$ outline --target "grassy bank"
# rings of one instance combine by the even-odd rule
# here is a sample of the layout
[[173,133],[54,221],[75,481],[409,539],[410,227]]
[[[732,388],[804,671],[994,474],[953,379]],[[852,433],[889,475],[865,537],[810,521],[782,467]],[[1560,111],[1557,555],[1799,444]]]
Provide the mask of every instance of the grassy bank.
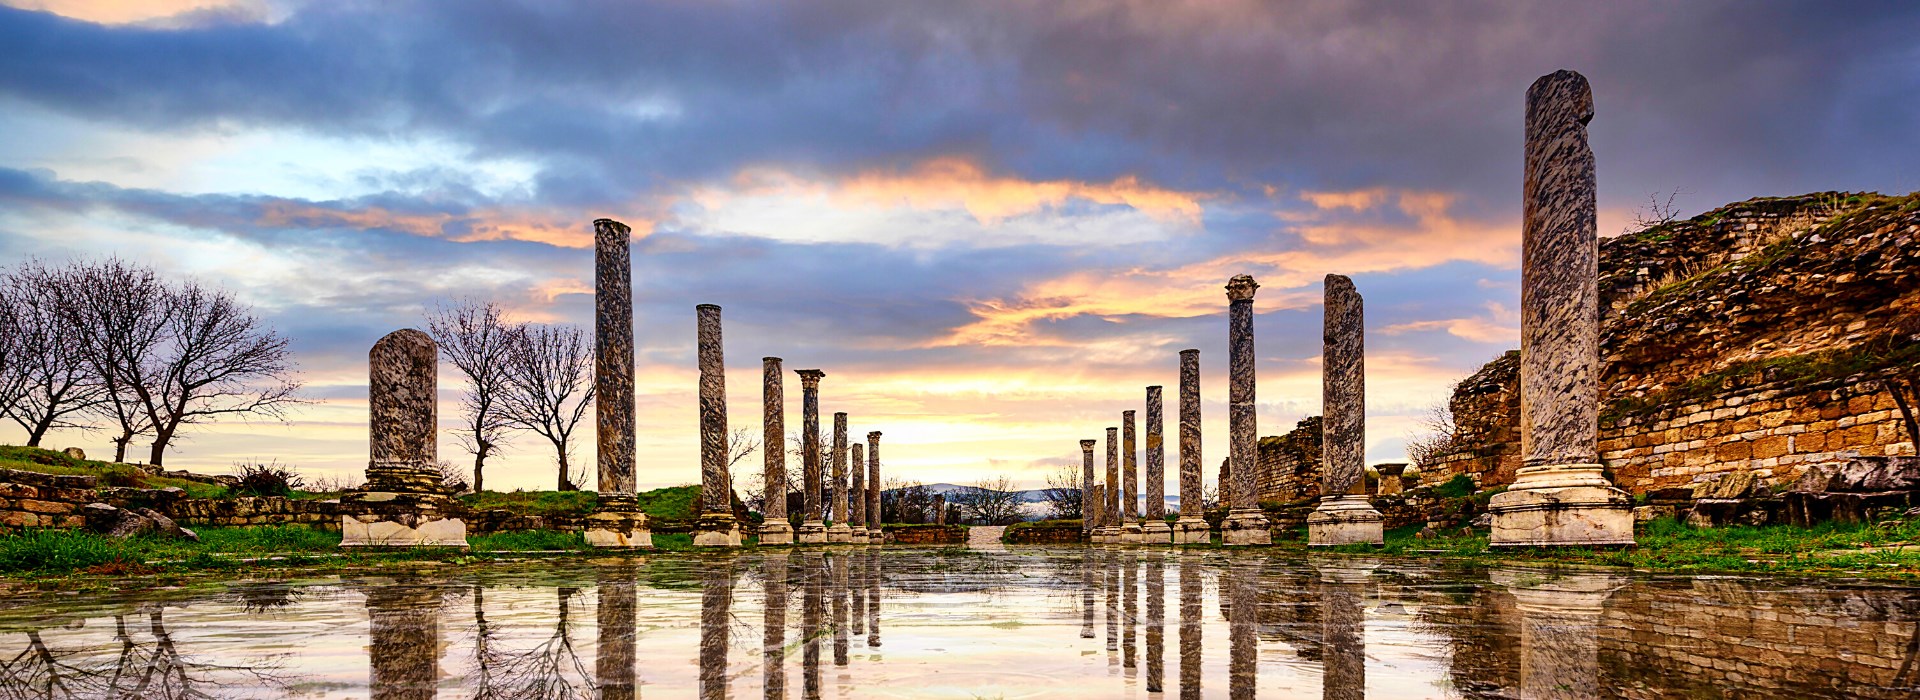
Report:
[[126,487],[156,489],[175,487],[182,488],[190,498],[223,498],[229,495],[227,486],[170,477],[153,476],[132,465],[71,458],[64,453],[32,447],[0,445],[0,468],[46,474],[91,476],[98,477],[98,487]]

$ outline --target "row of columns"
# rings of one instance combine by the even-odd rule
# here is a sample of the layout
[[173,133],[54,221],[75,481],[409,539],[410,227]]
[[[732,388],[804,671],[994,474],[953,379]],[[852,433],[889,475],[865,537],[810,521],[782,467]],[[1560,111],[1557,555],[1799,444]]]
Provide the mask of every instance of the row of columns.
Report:
[[[777,447],[763,447],[766,494],[759,544],[766,545],[813,544],[877,544],[884,541],[880,520],[880,431],[868,431],[866,444],[849,443],[849,415],[843,411],[833,414],[834,436],[827,459],[831,474],[824,474],[820,436],[819,390],[825,372],[814,368],[795,371],[802,381],[802,458],[803,462],[802,521],[797,530],[788,522],[785,453]],[[784,377],[781,357],[763,357],[764,444],[779,445],[784,439]],[[825,477],[832,479],[834,525],[826,524]]]

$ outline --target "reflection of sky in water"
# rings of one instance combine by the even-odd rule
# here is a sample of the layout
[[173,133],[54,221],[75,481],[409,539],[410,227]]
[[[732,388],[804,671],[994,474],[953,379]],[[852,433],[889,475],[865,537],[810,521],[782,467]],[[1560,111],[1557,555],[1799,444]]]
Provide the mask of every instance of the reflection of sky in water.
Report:
[[[1635,693],[1900,697],[1920,672],[1914,622],[1920,596],[1914,589],[1717,578],[1633,578],[1615,574],[1461,569],[1243,553],[1060,549],[968,553],[879,549],[514,563],[445,573],[391,574],[339,580],[12,599],[0,615],[0,697],[208,697],[396,698],[595,697],[629,672],[640,697],[812,697],[1005,697],[1493,697]],[[599,631],[627,614],[633,629],[630,651]],[[1715,658],[1739,660],[1744,669],[1708,672]],[[785,606],[767,606],[768,589],[785,592]],[[768,657],[780,670],[770,691]],[[769,617],[784,623],[770,636]]]

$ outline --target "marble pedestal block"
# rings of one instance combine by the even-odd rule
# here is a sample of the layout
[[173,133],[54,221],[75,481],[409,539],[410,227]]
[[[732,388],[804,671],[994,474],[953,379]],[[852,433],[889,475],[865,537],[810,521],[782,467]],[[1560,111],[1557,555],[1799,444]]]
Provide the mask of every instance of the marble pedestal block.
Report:
[[1119,538],[1119,542],[1123,544],[1141,544],[1143,540],[1143,528],[1142,524],[1136,521],[1130,521],[1125,523],[1120,527]]
[[1232,546],[1255,545],[1270,545],[1272,541],[1268,521],[1264,514],[1257,508],[1237,508],[1232,510],[1222,524],[1222,544]]
[[1118,528],[1107,526],[1103,526],[1094,529],[1091,536],[1092,542],[1096,544],[1115,544],[1119,543],[1119,537]]
[[856,527],[850,526],[849,542],[855,544],[864,544],[867,540],[867,534],[864,526],[860,526]]
[[1490,498],[1489,509],[1494,515],[1490,540],[1491,546],[1630,546],[1634,544],[1631,497],[1606,481],[1600,464],[1576,464],[1524,468],[1519,471],[1514,484],[1506,491]]
[[810,520],[802,523],[796,531],[796,541],[800,544],[823,544],[828,543],[827,528],[823,521],[815,520]]
[[742,537],[737,523],[731,514],[720,513],[704,515],[696,521],[692,542],[696,546],[724,546],[737,547],[742,545]]
[[1182,517],[1171,525],[1171,543],[1179,545],[1192,544],[1209,544],[1211,540],[1211,528],[1205,520],[1197,517]]
[[340,501],[349,512],[342,515],[342,547],[400,547],[437,546],[467,548],[465,522],[448,512],[454,504],[453,499],[444,495],[383,492],[347,493]]
[[1307,516],[1309,546],[1332,546],[1361,543],[1379,545],[1383,544],[1383,518],[1365,496],[1348,494],[1331,498],[1323,498],[1317,508]]
[[637,503],[630,494],[601,494],[596,512],[588,516],[583,535],[589,545],[599,548],[628,549],[649,549],[653,547],[647,516],[638,510]]
[[1172,540],[1172,530],[1168,523],[1161,519],[1150,519],[1142,523],[1141,544],[1170,544]]
[[840,544],[852,542],[852,532],[850,526],[843,522],[836,522],[825,529],[826,541],[829,543]]
[[784,519],[764,521],[759,529],[758,540],[759,545],[790,545],[794,543],[795,535],[793,526]]

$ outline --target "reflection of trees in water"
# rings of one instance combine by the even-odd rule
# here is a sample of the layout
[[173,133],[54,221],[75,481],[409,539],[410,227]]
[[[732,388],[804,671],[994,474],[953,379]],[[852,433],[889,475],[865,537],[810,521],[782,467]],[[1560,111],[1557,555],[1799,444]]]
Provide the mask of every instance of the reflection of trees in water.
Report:
[[474,662],[476,667],[473,698],[522,698],[552,700],[595,697],[598,689],[592,672],[581,659],[573,638],[571,604],[580,591],[577,587],[556,588],[557,609],[555,620],[547,637],[529,649],[504,648],[497,636],[498,632],[486,618],[482,586],[471,589],[475,622]]
[[165,623],[163,605],[147,609],[146,640],[139,639],[126,614],[115,614],[115,642],[119,651],[110,657],[85,655],[82,649],[58,650],[48,644],[37,629],[26,633],[28,645],[21,653],[0,662],[0,698],[10,699],[87,697],[192,699],[256,696],[263,687],[287,688],[288,683],[277,674],[277,657],[267,657],[234,666],[199,660],[182,652]]

